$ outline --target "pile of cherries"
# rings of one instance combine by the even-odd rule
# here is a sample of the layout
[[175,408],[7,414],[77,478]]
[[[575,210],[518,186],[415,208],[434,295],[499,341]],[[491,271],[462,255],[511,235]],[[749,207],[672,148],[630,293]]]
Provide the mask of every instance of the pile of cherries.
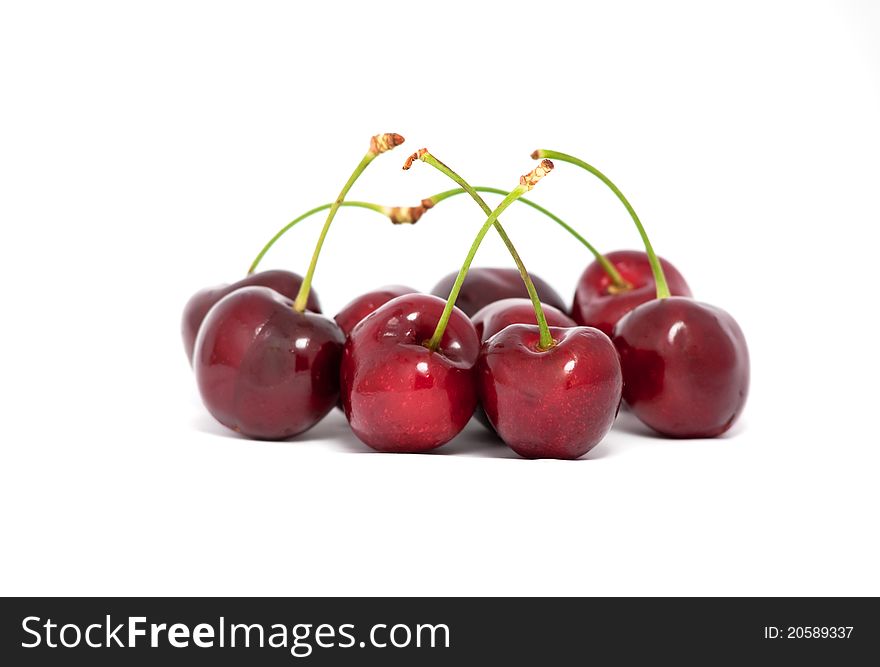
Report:
[[[646,424],[663,436],[682,438],[716,437],[727,431],[743,411],[749,383],[749,360],[745,338],[735,320],[722,309],[693,300],[687,282],[674,266],[656,256],[640,221],[621,191],[595,167],[562,152],[539,150],[532,157],[542,161],[512,191],[473,187],[423,148],[406,160],[405,170],[419,160],[443,172],[461,186],[406,208],[345,201],[349,189],[372,160],[403,142],[398,134],[373,136],[368,151],[335,201],[298,217],[267,244],[242,281],[197,292],[185,305],[182,335],[204,405],[221,424],[251,438],[283,440],[308,430],[339,405],[355,435],[369,447],[384,452],[426,452],[452,440],[474,415],[523,457],[575,459],[592,449],[611,429],[622,401]],[[354,205],[378,211],[396,223],[414,223],[440,201],[457,194],[470,194],[486,217],[460,271],[441,279],[428,295],[400,284],[360,294],[331,319],[323,314],[311,282],[323,242],[339,208]],[[630,250],[599,254],[585,239],[549,211],[521,197],[553,169],[551,159],[577,165],[604,181],[627,208],[644,242],[646,252]],[[571,310],[550,284],[527,272],[498,218],[516,200],[533,206],[569,230],[596,255],[579,279]],[[260,259],[280,236],[304,218],[324,210],[330,210],[305,277],[283,270],[256,271]],[[481,241],[493,227],[503,238],[518,268],[469,268]],[[505,200],[493,211],[481,200],[480,190],[505,194]]]

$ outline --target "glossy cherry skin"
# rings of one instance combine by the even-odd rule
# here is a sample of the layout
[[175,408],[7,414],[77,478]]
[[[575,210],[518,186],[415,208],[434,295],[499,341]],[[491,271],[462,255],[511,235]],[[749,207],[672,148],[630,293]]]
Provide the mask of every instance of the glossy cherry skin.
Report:
[[[529,298],[508,298],[491,303],[481,309],[471,317],[474,326],[481,341],[485,341],[509,325],[514,324],[536,324],[536,317],[534,307]],[[562,327],[573,327],[577,324],[566,314],[553,306],[546,304],[542,304],[545,317],[549,326]]]
[[363,319],[354,329],[346,342],[342,360],[340,380],[343,408],[353,431],[368,446],[383,452],[425,452],[446,443],[461,431],[473,414],[477,404],[474,369],[480,346],[476,332],[467,315],[454,308],[438,351],[432,352],[423,345],[431,337],[445,305],[444,300],[431,295],[411,294],[391,300]]
[[653,429],[666,436],[682,438],[715,437],[727,431],[741,414],[747,397],[750,371],[747,345],[739,325],[729,314],[719,308],[683,297],[670,297],[641,304],[617,323],[612,340],[620,355],[624,379],[624,400],[638,418]]
[[387,285],[358,296],[341,309],[334,318],[347,337],[357,324],[365,317],[389,301],[397,297],[418,292],[418,290],[402,285]]
[[[598,328],[611,337],[615,325],[624,315],[639,305],[656,298],[656,286],[646,252],[641,251],[623,250],[608,253],[604,256],[617,268],[623,278],[631,284],[632,288],[617,292],[612,291],[612,281],[598,262],[594,261],[584,270],[577,284],[571,315],[578,324]],[[660,259],[671,295],[690,297],[691,291],[682,275],[670,262]]]
[[[228,294],[243,287],[254,286],[268,287],[285,296],[295,299],[303,279],[298,274],[283,270],[269,270],[252,274],[237,282],[203,289],[192,296],[184,308],[182,323],[182,335],[186,354],[192,365],[195,342],[200,326],[211,307]],[[319,301],[314,289],[311,289],[306,309],[316,313],[321,313]]]
[[[496,268],[476,267],[469,270],[455,304],[470,317],[482,308],[490,303],[503,299],[515,297],[529,297],[518,270],[510,268]],[[557,292],[547,283],[536,275],[530,274],[540,300],[564,312],[567,306]],[[446,276],[435,285],[430,293],[443,299],[447,298],[457,276],[457,272]]]
[[339,367],[345,337],[334,321],[317,313],[294,311],[292,300],[267,287],[245,287],[231,293],[219,301],[206,316],[197,338],[194,359],[194,371],[203,402],[209,411],[221,424],[250,437],[261,439],[282,439],[302,433],[320,421],[337,402]]
[[507,327],[483,343],[477,366],[477,380],[480,402],[497,433],[511,449],[526,458],[576,459],[586,453],[602,440],[614,423],[621,400],[622,374],[616,350],[606,335],[591,327],[550,328],[556,345],[545,351],[538,350],[539,330],[537,325],[514,324]]

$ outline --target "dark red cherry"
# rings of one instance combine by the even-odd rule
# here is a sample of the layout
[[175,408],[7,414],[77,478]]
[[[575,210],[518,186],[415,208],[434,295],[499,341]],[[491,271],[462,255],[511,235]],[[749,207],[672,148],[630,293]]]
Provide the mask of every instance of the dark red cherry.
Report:
[[315,313],[294,311],[292,300],[267,287],[245,287],[229,293],[213,307],[202,324],[197,338],[194,357],[194,371],[203,402],[209,411],[221,424],[250,437],[265,439],[283,439],[305,431],[320,421],[335,404],[338,397],[339,365],[345,338],[335,321]]
[[371,448],[386,452],[425,452],[446,443],[461,431],[473,414],[477,403],[474,367],[480,347],[476,332],[467,315],[454,308],[437,352],[424,347],[431,338],[445,305],[442,299],[431,295],[411,294],[391,300],[363,319],[352,331],[346,343],[342,360],[340,380],[343,408],[354,433]]
[[418,292],[418,290],[402,285],[387,285],[358,296],[341,309],[334,318],[347,337],[357,324],[365,317],[392,299],[401,296]]
[[[536,317],[534,307],[529,298],[508,298],[491,303],[479,310],[471,319],[481,341],[485,341],[509,325],[514,324],[536,324]],[[557,308],[546,304],[542,304],[547,322],[549,326],[564,327],[570,327],[575,326],[575,322]],[[487,428],[493,429],[482,408],[478,407],[475,413],[476,419]]]
[[538,348],[540,335],[537,325],[514,324],[507,327],[483,343],[477,366],[478,389],[481,404],[496,431],[508,446],[523,457],[573,459],[580,457],[601,441],[612,427],[621,399],[622,375],[617,354],[610,340],[601,332],[591,327],[549,328],[556,344],[544,352]]
[[[302,282],[302,277],[295,273],[283,270],[269,270],[252,274],[237,282],[203,289],[192,296],[185,306],[182,321],[182,333],[185,350],[188,358],[192,364],[195,341],[202,322],[213,305],[228,294],[240,288],[251,286],[261,286],[268,287],[294,300]],[[307,309],[316,313],[321,313],[319,301],[313,288],[309,295]]]
[[[490,303],[503,299],[514,297],[529,297],[519,271],[511,268],[496,268],[476,267],[469,270],[455,305],[469,316],[473,316],[479,310]],[[545,303],[565,312],[567,306],[557,292],[547,283],[536,275],[530,274],[540,300]],[[448,275],[439,281],[430,292],[443,299],[447,298],[457,276],[457,272]]]
[[[642,251],[623,250],[607,253],[605,256],[632,287],[621,291],[616,291],[610,278],[598,262],[594,261],[583,272],[578,282],[572,308],[572,317],[579,325],[596,327],[611,337],[615,325],[623,316],[637,306],[656,298],[656,286],[647,254]],[[671,295],[691,297],[691,291],[682,275],[670,262],[660,259]]]
[[[536,317],[533,303],[527,298],[508,298],[491,303],[481,309],[475,314],[471,318],[480,340],[485,341],[509,325],[514,324],[536,324]],[[546,320],[549,326],[562,327],[571,327],[576,326],[575,322],[566,314],[553,306],[546,304],[542,304]]]
[[620,355],[624,381],[623,398],[640,420],[663,435],[682,438],[715,437],[727,431],[741,414],[747,397],[749,382],[749,357],[745,339],[737,322],[727,313],[719,308],[682,297],[651,300],[639,306],[618,322],[614,332],[613,341]]

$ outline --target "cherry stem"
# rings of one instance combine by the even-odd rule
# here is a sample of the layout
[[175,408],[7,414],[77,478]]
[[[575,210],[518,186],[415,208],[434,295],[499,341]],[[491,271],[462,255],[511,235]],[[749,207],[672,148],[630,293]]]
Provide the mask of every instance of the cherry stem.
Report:
[[657,293],[657,298],[662,299],[671,296],[663,269],[640,220],[634,209],[627,199],[615,184],[599,170],[586,162],[570,155],[552,150],[538,149],[532,153],[532,159],[550,158],[570,163],[580,167],[591,173],[602,181],[618,198],[628,211],[636,226],[644,244],[655,281]]
[[[248,271],[248,275],[252,275],[256,271],[259,264],[272,246],[289,230],[303,220],[317,213],[331,208],[332,204],[328,203],[314,208],[302,214],[290,222],[276,233],[265,245],[253,261]],[[363,208],[375,211],[385,216],[390,215],[390,209],[387,207],[367,202],[353,201],[342,201],[339,206],[357,207]]]
[[[518,269],[534,308],[540,333],[540,349],[547,349],[554,344],[538,294],[531,278],[516,248],[497,218],[493,225],[510,253]],[[419,151],[419,159],[438,170],[462,187],[480,207],[486,215],[492,216],[492,210],[469,184],[453,170],[426,151]]]
[[327,218],[319,236],[310,264],[296,297],[293,307],[297,312],[304,312],[306,308],[312,280],[324,241],[335,216],[346,195],[358,178],[374,159],[380,154],[387,151],[404,142],[404,138],[397,134],[389,133],[372,137],[369,149],[351,175],[338,196],[331,206]]
[[[453,309],[474,257],[489,229],[493,226],[503,235],[503,230],[498,223],[498,219],[502,212],[521,196],[533,188],[539,180],[552,170],[553,164],[548,160],[543,160],[540,166],[520,179],[520,184],[507,195],[494,211],[489,212],[488,217],[475,238],[452,287],[445,306],[432,337],[426,344],[429,350],[436,351],[439,347]],[[554,345],[541,305],[531,280],[508,237],[506,243],[519,267],[536,312],[540,332],[539,349],[546,350]],[[484,209],[489,209],[477,194],[471,194]],[[435,161],[423,160],[434,166]],[[461,181],[462,187],[471,188]],[[425,152],[420,159],[429,154]]]
[[[442,192],[422,200],[422,206],[410,207],[389,207],[367,202],[355,201],[342,201],[340,207],[357,207],[372,210],[391,219],[393,224],[411,224],[417,222],[423,213],[445,199],[467,193],[463,187]],[[631,284],[624,279],[613,264],[573,228],[553,213],[528,198],[522,197],[516,201],[527,205],[542,213],[558,224],[588,249],[606,272],[618,290],[625,290],[631,288]],[[284,226],[265,244],[248,269],[248,275],[255,273],[261,261],[274,244],[293,227],[305,219],[317,213],[328,209],[333,205],[328,203],[314,208],[302,214]],[[508,191],[492,187],[476,186],[472,190],[506,196]]]

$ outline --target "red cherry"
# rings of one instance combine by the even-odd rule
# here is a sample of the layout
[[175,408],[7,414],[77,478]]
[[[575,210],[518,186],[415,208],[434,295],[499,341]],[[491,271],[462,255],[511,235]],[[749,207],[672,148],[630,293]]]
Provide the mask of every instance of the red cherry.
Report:
[[[596,327],[611,337],[615,325],[624,315],[640,304],[656,298],[656,286],[647,254],[643,251],[621,250],[604,255],[633,287],[620,291],[614,291],[611,279],[598,262],[594,261],[583,272],[578,282],[572,308],[572,316],[579,325]],[[682,275],[670,262],[660,259],[671,295],[690,297],[691,291]]]
[[617,353],[607,336],[591,327],[550,328],[556,344],[548,350],[539,350],[539,328],[535,325],[514,324],[507,327],[483,343],[477,366],[477,382],[481,404],[496,431],[508,446],[523,457],[572,459],[580,457],[601,441],[613,425],[621,399],[622,375]]
[[357,324],[365,317],[389,301],[397,297],[418,292],[418,290],[402,285],[387,285],[358,296],[341,309],[334,318],[347,337]]
[[[233,291],[250,286],[261,286],[268,287],[285,296],[294,299],[304,278],[295,273],[283,270],[270,270],[252,274],[237,282],[200,290],[190,298],[184,309],[182,323],[182,333],[185,351],[192,365],[195,342],[200,327],[209,310],[221,299]],[[310,292],[307,309],[320,314],[321,308],[316,294],[314,290]]]
[[[485,341],[509,325],[514,324],[534,324],[536,319],[535,309],[529,298],[509,298],[493,302],[482,308],[475,314],[471,318],[480,340]],[[577,324],[566,314],[553,306],[542,304],[547,324],[552,327],[573,327]]]
[[741,414],[747,397],[749,381],[749,357],[745,339],[737,322],[726,312],[716,307],[681,297],[651,300],[639,306],[618,322],[614,332],[613,341],[620,355],[624,381],[623,398],[638,418],[663,435],[682,438],[715,437],[727,431]]
[[320,421],[335,404],[338,397],[338,376],[344,336],[334,321],[321,315],[309,312],[299,313],[293,309],[293,301],[271,289],[257,286],[238,289],[221,299],[209,312],[199,331],[194,354],[194,368],[198,386],[205,406],[220,423],[247,436],[263,439],[282,439],[305,431]]
[[368,446],[383,452],[424,452],[446,443],[461,431],[474,413],[477,401],[473,367],[479,353],[479,340],[469,318],[454,308],[438,350],[433,352],[424,345],[431,337],[444,309],[444,301],[432,295],[411,294],[390,300],[360,322],[349,335],[343,354],[340,379],[343,408],[354,433]]
[[[534,307],[529,298],[509,298],[491,303],[481,309],[471,318],[480,339],[484,341],[491,337],[509,325],[514,324],[533,324],[536,320]],[[575,322],[560,310],[552,306],[542,304],[546,320],[549,326],[564,327],[571,327],[576,326]],[[490,429],[492,427],[482,407],[478,407],[475,416],[480,423]]]
[[[470,269],[455,304],[466,314],[471,316],[488,304],[502,299],[514,297],[529,297],[522,278],[518,270],[510,268],[492,268],[479,267]],[[530,274],[540,300],[564,312],[567,306],[557,292],[546,282],[534,274]],[[458,272],[448,275],[439,281],[430,292],[444,300],[448,297]]]

